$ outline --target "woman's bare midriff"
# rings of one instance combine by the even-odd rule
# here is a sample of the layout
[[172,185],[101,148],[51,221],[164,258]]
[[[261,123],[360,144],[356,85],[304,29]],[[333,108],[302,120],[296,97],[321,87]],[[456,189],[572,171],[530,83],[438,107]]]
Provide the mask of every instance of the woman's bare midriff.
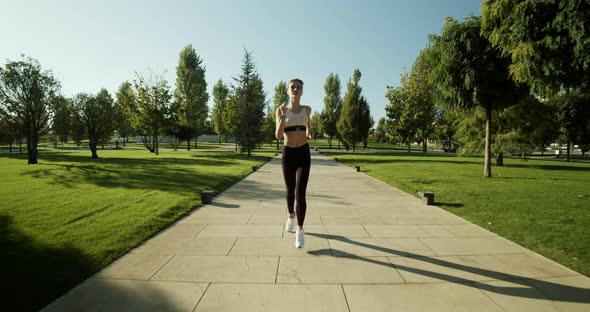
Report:
[[285,146],[294,148],[302,146],[306,144],[307,140],[306,131],[300,131],[302,130],[298,131],[284,132],[284,144]]

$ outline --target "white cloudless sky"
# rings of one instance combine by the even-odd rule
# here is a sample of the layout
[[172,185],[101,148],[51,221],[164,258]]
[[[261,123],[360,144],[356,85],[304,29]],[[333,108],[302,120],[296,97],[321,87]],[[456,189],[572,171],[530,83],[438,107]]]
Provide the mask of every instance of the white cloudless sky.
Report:
[[375,121],[385,116],[386,86],[398,86],[402,71],[410,69],[419,51],[427,45],[429,34],[439,34],[447,15],[461,20],[470,14],[480,15],[481,0],[306,0],[294,1],[249,0],[137,1],[128,0],[74,1],[58,0],[52,1],[0,0],[0,64],[4,65],[7,60],[19,60],[21,54],[38,60],[43,68],[51,70],[60,81],[64,95],[72,96],[80,92],[95,93],[105,87],[113,96],[121,82],[136,80],[136,72],[145,75],[162,73],[174,89],[179,52],[190,43],[206,65],[206,78],[212,106],[211,88],[220,79],[229,84],[240,74],[245,49],[251,52],[258,71],[263,80],[268,102],[271,106],[275,87],[280,82],[300,77],[305,83],[302,102],[319,112],[323,109],[324,81],[330,73],[338,74],[342,83],[342,97],[355,68],[359,68],[362,74],[360,83]]

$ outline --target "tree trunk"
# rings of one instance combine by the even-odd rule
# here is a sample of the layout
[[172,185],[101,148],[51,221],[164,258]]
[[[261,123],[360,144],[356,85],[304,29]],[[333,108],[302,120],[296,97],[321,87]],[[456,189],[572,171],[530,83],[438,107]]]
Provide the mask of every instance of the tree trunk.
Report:
[[190,151],[191,149],[190,139],[188,139],[187,142],[187,151]]
[[566,162],[569,162],[570,160],[570,148],[572,145],[570,140],[568,140],[567,143],[566,160]]
[[329,149],[332,149],[332,137],[329,137],[328,141],[329,143]]
[[423,153],[426,153],[427,151],[427,142],[426,138],[423,138]]
[[504,166],[503,161],[503,153],[501,152],[499,152],[496,159],[496,166]]
[[492,178],[491,163],[491,137],[492,115],[492,105],[488,104],[486,107],[486,125],[485,130],[486,134],[485,141],[485,152],[484,177],[488,178]]
[[407,140],[407,150],[409,154],[411,151],[411,145],[410,138],[408,135]]
[[37,143],[38,145],[38,139],[35,134],[29,136],[27,139],[27,144],[28,160],[28,164],[37,164],[38,162],[37,158],[38,154]]
[[9,145],[9,152],[12,153],[12,142],[10,142]]
[[154,137],[155,139],[154,144],[155,142],[155,151],[156,155],[159,155],[159,142],[157,132]]

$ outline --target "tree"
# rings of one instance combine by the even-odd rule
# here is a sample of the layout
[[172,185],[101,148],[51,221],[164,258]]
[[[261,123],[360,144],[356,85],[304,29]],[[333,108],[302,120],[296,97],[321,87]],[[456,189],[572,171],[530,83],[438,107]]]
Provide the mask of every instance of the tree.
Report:
[[589,135],[588,130],[590,123],[590,96],[577,91],[575,91],[568,94],[562,94],[551,99],[551,104],[557,109],[557,120],[560,126],[561,132],[567,141],[567,148],[566,161],[570,161],[570,150],[574,143],[584,144],[588,144]]
[[323,137],[324,133],[324,128],[320,113],[316,112],[314,112],[311,117],[311,124],[314,129],[314,138],[317,142],[318,135],[319,136]]
[[447,18],[440,37],[436,38],[432,47],[435,66],[431,73],[441,95],[451,100],[450,105],[465,108],[484,107],[486,116],[484,177],[492,177],[491,166],[491,141],[492,113],[494,109],[514,103],[523,94],[522,89],[515,85],[509,77],[507,70],[510,63],[508,59],[500,56],[498,51],[491,45],[487,39],[480,35],[481,25],[481,17],[470,16],[461,23],[452,18]]
[[324,102],[324,109],[322,110],[321,117],[325,134],[327,135],[330,149],[332,148],[332,138],[336,137],[338,136],[337,123],[342,104],[340,80],[337,74],[330,73],[326,80],[324,85],[325,95],[323,100]]
[[52,128],[55,138],[55,148],[57,148],[58,142],[62,143],[66,143],[68,140],[68,135],[70,131],[71,114],[70,107],[71,109],[70,100],[62,96],[58,96],[55,103],[54,108],[53,120],[52,124]]
[[401,85],[398,87],[387,87],[386,97],[389,101],[385,108],[387,116],[395,126],[396,131],[404,140],[407,145],[407,151],[411,153],[411,141],[414,137],[417,131],[418,127],[416,116],[416,106],[412,105],[410,88],[409,85],[409,73],[403,73],[401,79]]
[[12,146],[14,142],[18,139],[20,140],[19,135],[20,135],[19,130],[15,124],[15,123],[8,119],[0,117],[0,142],[4,144],[9,144],[9,152],[13,153],[12,152]]
[[113,100],[107,90],[102,88],[96,96],[94,96],[89,94],[81,93],[75,96],[74,101],[79,120],[83,123],[86,133],[89,139],[89,145],[91,152],[92,158],[98,158],[97,150],[97,146],[99,142],[112,134],[114,130],[114,111]]
[[270,106],[267,105],[267,110],[265,118],[264,116],[264,121],[262,125],[262,133],[263,139],[265,142],[272,143],[272,141],[276,139],[275,134],[275,124],[276,126],[275,117],[275,113]]
[[587,89],[590,85],[590,77],[587,73],[590,69],[590,30],[587,23],[590,18],[590,2],[579,0],[557,0],[547,1],[525,0],[518,1],[508,0],[486,0],[482,5],[482,23],[481,32],[501,52],[502,56],[511,58],[510,75],[518,82],[528,84],[533,92],[541,93],[545,95],[553,95],[562,89],[579,88]]
[[24,135],[27,142],[28,164],[37,164],[39,138],[50,131],[54,104],[58,98],[60,87],[58,82],[50,71],[43,71],[38,61],[23,56],[21,61],[8,61],[4,68],[0,68],[0,116],[16,126]]
[[134,127],[142,135],[144,145],[150,152],[154,152],[159,156],[159,145],[158,134],[165,128],[168,117],[170,113],[170,102],[171,98],[170,89],[166,80],[163,79],[162,75],[156,77],[152,76],[148,79],[138,74],[137,78],[134,82],[137,98],[134,104],[130,109],[130,113],[132,117],[132,123]]
[[233,89],[229,92],[223,113],[224,126],[227,133],[231,135],[235,138],[236,146],[237,151],[238,140],[239,138],[238,134],[240,130],[240,109],[237,98]]
[[263,88],[263,83],[259,75],[256,71],[255,66],[250,52],[245,49],[244,60],[242,67],[242,74],[237,78],[233,78],[238,84],[234,88],[235,99],[239,113],[239,131],[237,131],[237,137],[243,151],[246,151],[250,157],[251,152],[262,138],[261,130],[264,116],[264,108],[266,104],[265,95]]
[[[209,97],[207,90],[207,84],[205,78],[205,68],[200,57],[196,53],[192,45],[188,45],[180,52],[179,63],[177,69],[176,88],[174,92],[174,102],[171,109],[177,113],[179,127],[185,130],[178,133],[183,135],[179,138],[187,141],[187,150],[190,150],[190,141],[192,137],[197,137],[203,134],[205,130],[205,121],[208,116],[208,108],[207,104]],[[195,138],[195,145],[197,141]]]
[[377,121],[377,126],[374,132],[375,138],[375,142],[380,143],[386,143],[386,128],[385,130],[386,118],[382,117]]
[[[273,122],[276,124],[276,115],[275,113],[279,106],[283,104],[288,105],[289,103],[289,96],[287,90],[287,83],[281,80],[275,87],[274,90],[273,104],[272,117]],[[276,140],[276,149],[279,150],[279,140]],[[273,128],[276,126],[273,123]],[[274,129],[273,132],[274,133]]]
[[352,79],[347,83],[347,89],[342,106],[342,112],[338,120],[337,127],[339,134],[345,143],[352,147],[353,153],[354,153],[357,143],[365,141],[368,137],[369,131],[372,126],[372,121],[368,104],[365,98],[361,95],[362,89],[359,84],[361,73],[357,67],[354,72]]
[[115,116],[115,129],[117,132],[119,137],[123,137],[123,145],[125,145],[128,138],[134,132],[132,123],[131,121],[132,117],[131,113],[132,109],[136,104],[136,95],[130,82],[126,81],[119,86],[115,96],[116,100],[114,104]]
[[427,139],[433,134],[437,115],[437,111],[434,102],[434,87],[429,80],[428,75],[434,65],[432,62],[433,55],[429,45],[420,52],[412,68],[409,79],[410,102],[413,110],[417,133],[421,138],[423,145],[423,152],[427,152]]
[[220,78],[217,83],[214,85],[212,93],[213,93],[213,103],[214,103],[212,111],[211,119],[214,125],[215,130],[218,135],[219,140],[219,144],[221,144],[221,138],[224,137],[226,142],[227,142],[228,129],[225,125],[225,121],[223,117],[224,112],[225,108],[228,98],[229,94],[229,89]]

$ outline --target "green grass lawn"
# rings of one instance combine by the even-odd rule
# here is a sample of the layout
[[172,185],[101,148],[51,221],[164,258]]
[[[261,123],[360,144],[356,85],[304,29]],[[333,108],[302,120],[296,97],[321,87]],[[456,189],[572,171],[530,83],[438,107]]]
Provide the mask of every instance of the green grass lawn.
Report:
[[264,164],[275,153],[257,152],[251,157],[230,151],[181,151],[161,150],[159,157],[144,150],[98,151],[100,159],[90,159],[90,152],[41,152],[38,165],[27,165],[26,154],[0,154],[0,197],[2,201],[0,205],[0,273],[5,306],[16,306],[18,310],[37,310],[172,222],[201,204],[199,193],[203,189],[224,190],[251,172],[251,166]]
[[577,271],[590,277],[590,163],[568,163],[560,161],[505,159],[505,167],[492,167],[493,178],[483,178],[483,159],[458,157],[453,154],[435,153],[396,153],[386,152],[350,153],[321,150],[331,157],[338,157],[340,161],[352,167],[360,165],[363,172],[415,196],[418,191],[431,191],[435,193],[435,205],[451,212]]

